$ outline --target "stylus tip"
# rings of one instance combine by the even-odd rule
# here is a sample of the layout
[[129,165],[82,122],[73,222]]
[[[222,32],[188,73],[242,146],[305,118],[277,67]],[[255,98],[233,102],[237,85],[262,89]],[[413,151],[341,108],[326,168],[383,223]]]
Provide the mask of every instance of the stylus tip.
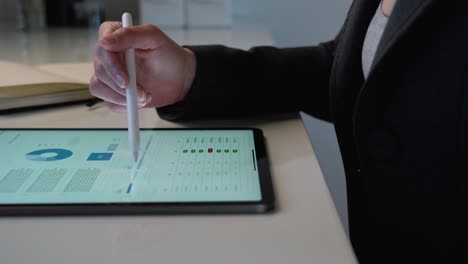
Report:
[[138,152],[133,152],[134,163],[135,162],[139,161],[138,160]]

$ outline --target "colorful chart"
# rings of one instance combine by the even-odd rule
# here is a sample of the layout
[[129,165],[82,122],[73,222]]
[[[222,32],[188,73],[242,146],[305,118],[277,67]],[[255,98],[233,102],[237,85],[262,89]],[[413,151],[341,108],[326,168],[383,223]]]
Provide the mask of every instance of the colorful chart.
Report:
[[26,158],[32,161],[55,161],[62,160],[68,158],[73,155],[73,152],[69,150],[63,149],[40,149],[42,150],[37,150],[26,154]]
[[113,154],[114,153],[91,153],[88,158],[87,160],[90,161],[109,161],[111,158]]
[[10,131],[0,134],[1,153],[5,154],[0,161],[0,204],[31,203],[91,203],[132,202],[187,202],[230,201],[257,201],[262,198],[256,161],[253,133],[247,130],[141,130],[140,158],[137,163],[133,162],[128,142],[128,132],[124,130],[81,131],[39,131]]

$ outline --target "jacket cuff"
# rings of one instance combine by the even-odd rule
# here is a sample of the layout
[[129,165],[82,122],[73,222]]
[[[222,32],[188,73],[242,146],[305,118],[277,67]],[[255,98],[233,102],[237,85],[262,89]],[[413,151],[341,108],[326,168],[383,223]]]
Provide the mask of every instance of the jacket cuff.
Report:
[[189,49],[195,54],[196,60],[196,71],[193,83],[189,91],[184,100],[175,104],[158,108],[156,110],[159,116],[164,119],[174,121],[179,120],[208,118],[221,116],[224,113],[223,108],[227,107],[223,102],[229,99],[229,92],[221,88],[221,83],[229,79],[230,71],[226,71],[225,64],[223,68],[223,58],[226,56],[224,47],[220,45],[200,45],[196,46],[182,46]]

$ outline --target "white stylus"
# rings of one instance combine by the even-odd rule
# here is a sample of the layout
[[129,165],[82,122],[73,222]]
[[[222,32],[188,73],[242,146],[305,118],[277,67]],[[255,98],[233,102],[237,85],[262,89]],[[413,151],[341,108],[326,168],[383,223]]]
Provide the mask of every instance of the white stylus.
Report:
[[[129,140],[130,148],[133,154],[134,161],[136,162],[138,159],[139,147],[140,143],[139,126],[138,106],[137,99],[136,72],[134,49],[128,49],[125,53],[125,61],[129,78],[129,82],[128,86],[126,90],[126,98],[128,118],[128,124]],[[132,26],[132,16],[128,13],[124,13],[122,16],[122,24],[124,28]]]

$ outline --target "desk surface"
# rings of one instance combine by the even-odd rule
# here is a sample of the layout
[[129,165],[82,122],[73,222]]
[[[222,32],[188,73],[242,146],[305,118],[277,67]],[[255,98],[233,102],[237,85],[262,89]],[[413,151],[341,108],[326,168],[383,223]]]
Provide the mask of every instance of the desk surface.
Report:
[[[3,263],[127,263],[134,260],[145,262],[156,260],[160,263],[332,263],[356,263],[352,250],[339,219],[308,137],[299,116],[275,121],[239,121],[223,122],[222,126],[253,126],[261,128],[264,132],[271,161],[272,173],[280,210],[271,215],[227,216],[145,216],[123,217],[56,217],[34,218],[0,218],[0,254]],[[92,110],[81,104],[61,108],[0,116],[0,127],[30,127],[35,128],[52,127],[127,127],[126,114],[110,112],[105,106]],[[167,127],[211,125],[207,123],[176,124],[160,119],[153,109],[140,110],[142,127]]]
[[[142,109],[140,113],[141,127],[220,126],[254,126],[262,129],[265,134],[279,210],[272,215],[164,216],[141,216],[0,218],[0,254],[2,263],[111,263],[115,264],[139,262],[176,263],[282,263],[356,263],[353,251],[341,224],[306,132],[299,116],[274,120],[258,120],[177,124],[160,119],[153,109]],[[34,128],[60,127],[67,128],[103,128],[110,127],[125,128],[127,124],[126,114],[110,112],[105,106],[91,110],[83,104],[52,109],[5,115],[0,115],[0,127],[7,128],[23,127]],[[92,64],[71,64],[65,67],[87,81],[92,70]],[[59,65],[48,66],[63,68]]]

